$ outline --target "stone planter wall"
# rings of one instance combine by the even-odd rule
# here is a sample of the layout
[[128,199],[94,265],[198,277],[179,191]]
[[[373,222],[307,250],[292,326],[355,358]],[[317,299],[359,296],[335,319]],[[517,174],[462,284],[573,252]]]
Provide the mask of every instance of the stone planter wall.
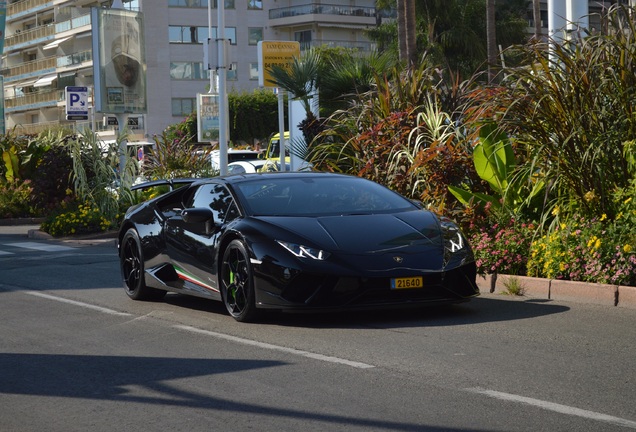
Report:
[[500,275],[477,276],[477,283],[482,293],[507,293],[507,286],[512,278],[516,278],[523,289],[523,297],[548,300],[568,301],[582,303],[588,303],[636,309],[636,287],[568,281],[537,278],[531,277],[500,274]]

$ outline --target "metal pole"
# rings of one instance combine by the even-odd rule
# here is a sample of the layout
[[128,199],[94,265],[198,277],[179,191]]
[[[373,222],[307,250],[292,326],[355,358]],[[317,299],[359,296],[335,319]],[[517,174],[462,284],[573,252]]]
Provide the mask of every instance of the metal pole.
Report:
[[[208,0],[208,45],[212,42],[212,19],[211,4],[213,0]],[[214,85],[214,75],[212,67],[207,70],[209,70],[210,80],[208,93],[213,93]],[[213,61],[211,58],[207,61],[211,64]]]
[[124,180],[127,158],[127,145],[128,141],[126,136],[123,132],[127,126],[128,114],[118,113],[116,115],[118,126],[118,130],[117,137],[122,136],[122,140],[119,144],[119,169],[120,183],[122,186],[126,184]]
[[279,124],[279,149],[280,171],[286,171],[285,156],[285,149],[287,144],[285,138],[284,134],[285,130],[284,117],[284,92],[282,88],[277,88],[278,98],[278,102]]
[[226,87],[227,67],[225,57],[225,31],[224,0],[217,0],[218,16],[217,36],[219,65],[218,69],[219,95],[219,138],[220,160],[220,175],[227,175],[228,169],[228,116],[228,107]]

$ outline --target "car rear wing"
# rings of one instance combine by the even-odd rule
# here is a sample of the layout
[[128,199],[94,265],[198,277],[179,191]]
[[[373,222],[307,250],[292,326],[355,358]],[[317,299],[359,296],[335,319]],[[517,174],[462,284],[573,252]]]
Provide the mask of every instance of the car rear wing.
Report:
[[201,178],[179,178],[177,179],[165,179],[155,180],[138,184],[131,187],[131,191],[137,190],[141,190],[153,187],[159,186],[163,186],[168,185],[171,191],[180,186],[187,185],[194,183],[194,182],[202,180]]

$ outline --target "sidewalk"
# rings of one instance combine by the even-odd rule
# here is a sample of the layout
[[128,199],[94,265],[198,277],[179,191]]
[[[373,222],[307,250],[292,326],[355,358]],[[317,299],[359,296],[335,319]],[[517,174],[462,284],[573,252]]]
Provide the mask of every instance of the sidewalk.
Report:
[[40,224],[35,224],[33,220],[28,220],[26,224],[20,224],[12,223],[16,220],[4,220],[0,219],[0,235],[14,235],[23,236],[30,239],[49,240],[56,240],[67,243],[74,243],[87,245],[94,244],[109,244],[116,245],[116,241],[117,231],[112,231],[75,237],[53,238],[50,234],[40,231]]

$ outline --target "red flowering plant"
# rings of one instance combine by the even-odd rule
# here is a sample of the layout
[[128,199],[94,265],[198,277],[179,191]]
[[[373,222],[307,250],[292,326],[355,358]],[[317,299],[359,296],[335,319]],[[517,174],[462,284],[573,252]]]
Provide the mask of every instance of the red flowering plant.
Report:
[[498,273],[516,275],[526,275],[529,254],[532,237],[535,230],[534,225],[519,222],[512,218],[506,225],[495,224],[475,232],[469,238],[474,251],[478,274],[493,274]]

